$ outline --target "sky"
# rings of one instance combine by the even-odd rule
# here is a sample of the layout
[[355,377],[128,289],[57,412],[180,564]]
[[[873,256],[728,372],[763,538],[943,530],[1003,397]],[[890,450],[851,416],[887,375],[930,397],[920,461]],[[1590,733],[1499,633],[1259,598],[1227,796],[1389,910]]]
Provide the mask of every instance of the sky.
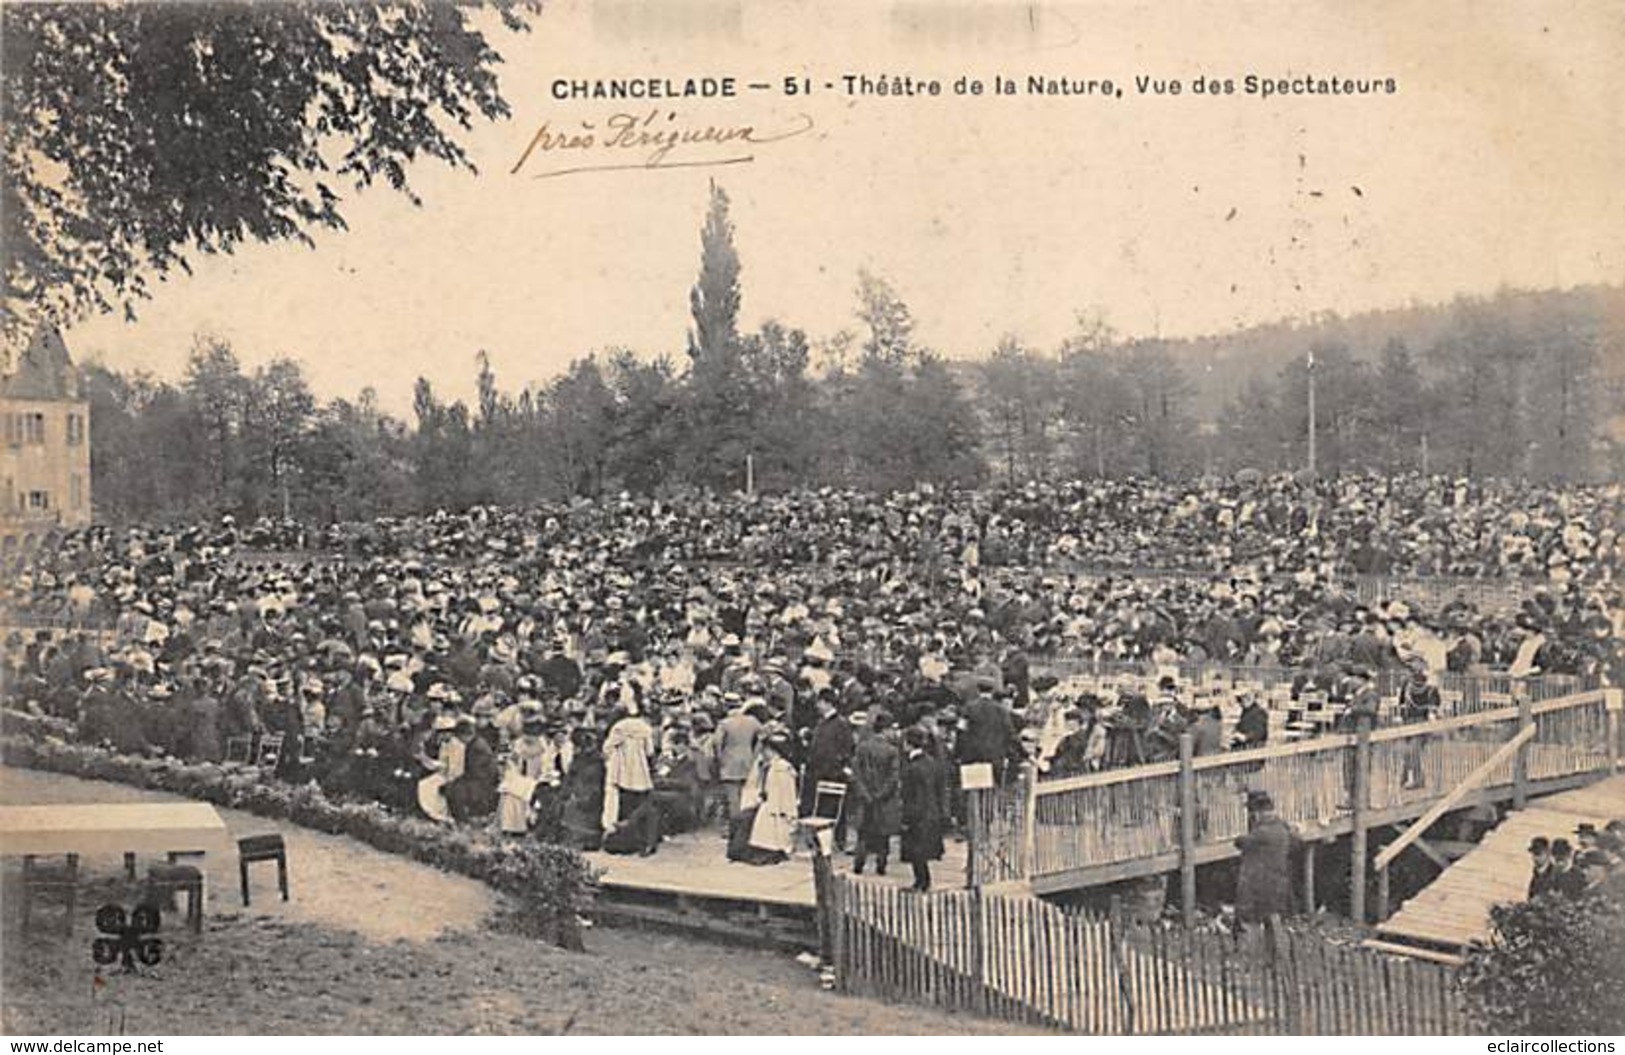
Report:
[[[741,261],[745,327],[773,317],[818,339],[851,327],[858,269],[886,276],[912,308],[920,341],[953,358],[983,355],[1006,334],[1051,349],[1073,331],[1078,310],[1099,314],[1126,336],[1195,336],[1324,311],[1349,312],[1518,287],[1560,287],[1625,279],[1625,7],[1609,2],[1426,3],[781,4],[562,0],[548,5],[525,36],[491,28],[512,120],[482,124],[464,137],[478,176],[426,161],[409,172],[423,207],[381,188],[346,196],[347,232],[316,232],[316,246],[260,245],[194,261],[195,274],[158,284],[132,324],[116,314],[83,319],[65,332],[75,356],[178,378],[198,332],[225,338],[250,369],[280,355],[300,360],[320,397],[351,396],[370,384],[385,408],[404,414],[419,374],[453,399],[473,396],[476,352],[487,351],[503,388],[548,381],[579,355],[617,347],[682,356],[710,179],[728,191]],[[696,131],[751,126],[759,143],[684,143],[647,168],[651,148],[540,149],[510,172],[538,131],[607,134],[616,114]],[[554,79],[736,77],[736,99],[643,101],[555,100]],[[1261,98],[1242,89],[1245,76],[1395,79],[1394,94]],[[942,96],[847,96],[845,73],[939,79]],[[1122,97],[1044,97],[1025,94],[1027,76],[1114,80]],[[1140,95],[1135,77],[1183,81],[1181,96]],[[1234,79],[1233,96],[1192,93],[1196,76]],[[782,95],[784,78],[811,78],[812,94]],[[961,75],[983,81],[980,97],[952,92]],[[613,164],[630,167],[535,178],[556,169]],[[1022,94],[993,96],[995,75],[1013,78]]]

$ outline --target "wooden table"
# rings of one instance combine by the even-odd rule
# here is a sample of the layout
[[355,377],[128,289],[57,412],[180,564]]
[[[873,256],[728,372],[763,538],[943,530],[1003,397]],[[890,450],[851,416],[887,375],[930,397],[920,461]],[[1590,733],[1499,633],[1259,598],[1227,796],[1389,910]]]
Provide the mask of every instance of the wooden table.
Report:
[[62,805],[0,807],[0,854],[15,855],[204,853],[230,848],[229,832],[214,806],[202,803],[144,803],[134,804]]

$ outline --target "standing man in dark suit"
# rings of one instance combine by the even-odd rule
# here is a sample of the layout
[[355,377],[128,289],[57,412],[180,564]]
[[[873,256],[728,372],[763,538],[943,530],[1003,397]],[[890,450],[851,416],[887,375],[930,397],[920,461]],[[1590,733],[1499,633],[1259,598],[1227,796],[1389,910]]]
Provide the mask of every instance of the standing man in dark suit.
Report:
[[1573,849],[1569,841],[1563,837],[1553,841],[1551,845],[1553,860],[1549,881],[1549,891],[1565,898],[1577,898],[1583,894],[1587,888],[1587,880],[1583,871],[1575,866]]
[[[1440,709],[1441,700],[1438,688],[1428,683],[1425,667],[1418,665],[1400,689],[1398,703],[1401,721],[1406,724],[1417,724],[1431,721]],[[1428,737],[1414,736],[1407,739],[1402,771],[1402,787],[1406,789],[1418,789],[1424,786],[1424,751]]]
[[[803,816],[810,816],[815,808],[817,782],[847,783],[855,750],[855,741],[851,723],[837,709],[833,690],[826,689],[818,695],[816,703],[819,719],[811,737],[805,776],[802,782],[800,811]],[[834,833],[837,848],[844,852],[847,840],[846,810],[842,809]]]
[[1244,925],[1262,924],[1272,916],[1286,917],[1293,913],[1291,865],[1299,839],[1289,824],[1275,814],[1272,798],[1264,791],[1249,791],[1246,799],[1251,826],[1247,834],[1236,839],[1234,844],[1242,851],[1237,886],[1237,915]]
[[929,891],[931,882],[929,863],[944,856],[943,834],[945,825],[940,792],[940,765],[928,751],[929,735],[920,727],[910,727],[905,734],[905,745],[908,757],[903,767],[901,781],[902,814],[901,857],[912,866],[914,880],[913,889],[919,892]]
[[852,777],[848,802],[857,814],[858,840],[853,868],[854,874],[862,874],[869,856],[876,856],[876,873],[884,876],[887,867],[891,837],[900,831],[901,821],[900,783],[902,758],[894,739],[889,716],[883,710],[874,716],[871,727],[860,739],[852,764]]
[[958,740],[960,764],[988,763],[992,765],[996,783],[1002,784],[1006,763],[1016,745],[1011,712],[990,695],[994,686],[989,680],[978,681],[974,697],[962,709],[961,732]]
[[1550,851],[1550,842],[1546,836],[1537,836],[1531,839],[1528,848],[1532,862],[1532,872],[1527,891],[1527,899],[1532,900],[1548,891],[1550,887],[1553,863]]

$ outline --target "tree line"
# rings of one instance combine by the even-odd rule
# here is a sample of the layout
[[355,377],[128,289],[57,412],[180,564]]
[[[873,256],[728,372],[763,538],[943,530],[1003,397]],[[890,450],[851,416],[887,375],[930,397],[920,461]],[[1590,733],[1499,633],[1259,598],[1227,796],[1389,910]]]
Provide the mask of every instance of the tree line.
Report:
[[1009,335],[978,361],[950,361],[918,340],[910,307],[885,277],[859,272],[852,325],[820,340],[776,320],[741,329],[742,274],[726,192],[712,185],[684,351],[650,357],[624,348],[580,357],[548,383],[505,390],[483,351],[472,356],[478,391],[473,405],[444,398],[419,377],[410,421],[385,413],[371,388],[350,399],[317,400],[296,360],[280,359],[248,372],[225,341],[201,335],[178,383],[89,363],[94,496],[105,520],[189,518],[223,513],[353,519],[492,503],[557,502],[615,492],[832,486],[885,490],[927,483],[947,486],[1077,477],[1163,476],[1303,467],[1307,443],[1311,360],[1316,400],[1316,441],[1319,471],[1437,471],[1550,478],[1589,478],[1621,469],[1620,388],[1607,366],[1621,362],[1617,321],[1625,290],[1513,293],[1458,302],[1426,313],[1425,345],[1392,334],[1374,353],[1360,321],[1323,318],[1290,331],[1302,354],[1251,375],[1213,410],[1217,379],[1186,342],[1120,337],[1099,314],[1080,311],[1074,333],[1054,349],[1034,348]]

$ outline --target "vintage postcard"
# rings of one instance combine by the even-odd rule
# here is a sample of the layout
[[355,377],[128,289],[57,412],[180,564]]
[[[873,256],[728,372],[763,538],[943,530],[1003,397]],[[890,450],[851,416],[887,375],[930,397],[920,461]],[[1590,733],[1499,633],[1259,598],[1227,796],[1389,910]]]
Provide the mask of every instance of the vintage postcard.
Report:
[[146,1045],[201,1035],[1382,1035],[1604,1036],[1625,1033],[1625,776],[1621,769],[1625,410],[1625,9],[1608,2],[767,2],[763,0],[5,2],[0,4],[3,158],[0,574],[0,1029],[61,1050],[112,1033]]

